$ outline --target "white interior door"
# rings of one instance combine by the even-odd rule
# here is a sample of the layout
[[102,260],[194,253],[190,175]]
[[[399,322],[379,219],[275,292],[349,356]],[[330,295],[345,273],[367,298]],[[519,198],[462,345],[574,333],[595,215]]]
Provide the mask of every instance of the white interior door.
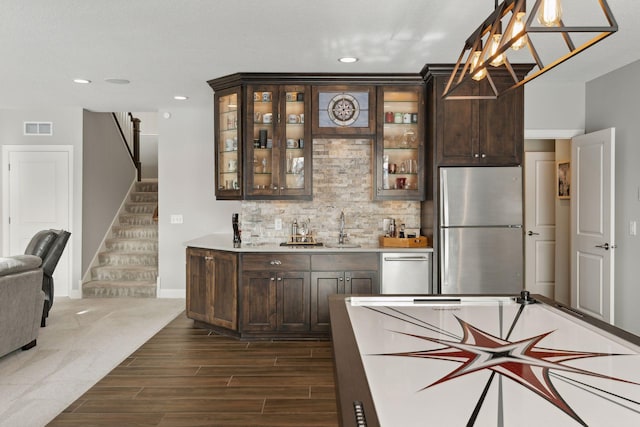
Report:
[[525,157],[525,274],[525,288],[531,292],[541,294],[550,298],[554,298],[555,292],[555,235],[555,153],[549,152],[526,152]]
[[[70,222],[70,151],[67,149],[59,151],[39,150],[33,147],[18,147],[5,151],[7,166],[7,183],[8,197],[6,198],[8,217],[7,221],[8,225],[4,247],[8,249],[8,255],[22,254],[35,233],[44,229],[62,229],[69,230]],[[54,296],[67,296],[71,285],[70,264],[70,240],[54,272],[55,289]]]
[[573,138],[572,143],[571,179],[572,186],[571,193],[571,288],[571,303],[573,307],[610,323],[614,322],[614,227],[615,195],[614,189],[615,157],[615,129],[611,128]]

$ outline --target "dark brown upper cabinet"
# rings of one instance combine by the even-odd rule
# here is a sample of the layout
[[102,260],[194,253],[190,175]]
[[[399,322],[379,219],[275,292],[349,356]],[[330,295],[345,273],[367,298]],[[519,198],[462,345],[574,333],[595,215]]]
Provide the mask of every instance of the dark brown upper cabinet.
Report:
[[[498,99],[484,100],[447,100],[442,97],[453,65],[427,65],[423,71],[427,86],[427,95],[428,101],[427,110],[429,114],[427,134],[435,155],[435,166],[455,166],[478,165],[494,166],[507,165],[520,165],[522,161],[524,136],[524,88],[520,87],[501,95]],[[471,95],[486,94],[490,93],[489,83],[486,79],[471,87]],[[517,74],[524,75],[531,67],[527,65],[513,67]],[[496,75],[495,79],[506,81],[512,77]]]

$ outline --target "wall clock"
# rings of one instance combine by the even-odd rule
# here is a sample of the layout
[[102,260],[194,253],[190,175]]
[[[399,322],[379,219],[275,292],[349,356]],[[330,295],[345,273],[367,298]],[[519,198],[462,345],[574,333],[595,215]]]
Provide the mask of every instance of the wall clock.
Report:
[[360,128],[369,128],[369,91],[364,91],[360,92],[356,91],[348,92],[318,92],[318,127],[323,128],[347,127]]

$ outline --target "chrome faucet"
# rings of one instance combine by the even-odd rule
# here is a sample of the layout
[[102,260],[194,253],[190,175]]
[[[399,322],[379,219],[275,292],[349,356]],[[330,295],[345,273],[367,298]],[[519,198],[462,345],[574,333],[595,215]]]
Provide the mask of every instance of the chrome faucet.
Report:
[[340,222],[339,227],[339,236],[338,243],[340,244],[344,244],[345,242],[345,237],[347,237],[346,233],[344,232],[345,222],[345,216],[343,211],[341,211],[339,222]]

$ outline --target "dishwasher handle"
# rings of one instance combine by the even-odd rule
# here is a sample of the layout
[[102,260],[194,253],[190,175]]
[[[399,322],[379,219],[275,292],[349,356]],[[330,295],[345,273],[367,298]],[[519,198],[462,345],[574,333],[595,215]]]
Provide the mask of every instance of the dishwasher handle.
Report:
[[426,261],[424,262],[429,261],[429,257],[425,256],[407,256],[405,257],[384,257],[384,261]]

